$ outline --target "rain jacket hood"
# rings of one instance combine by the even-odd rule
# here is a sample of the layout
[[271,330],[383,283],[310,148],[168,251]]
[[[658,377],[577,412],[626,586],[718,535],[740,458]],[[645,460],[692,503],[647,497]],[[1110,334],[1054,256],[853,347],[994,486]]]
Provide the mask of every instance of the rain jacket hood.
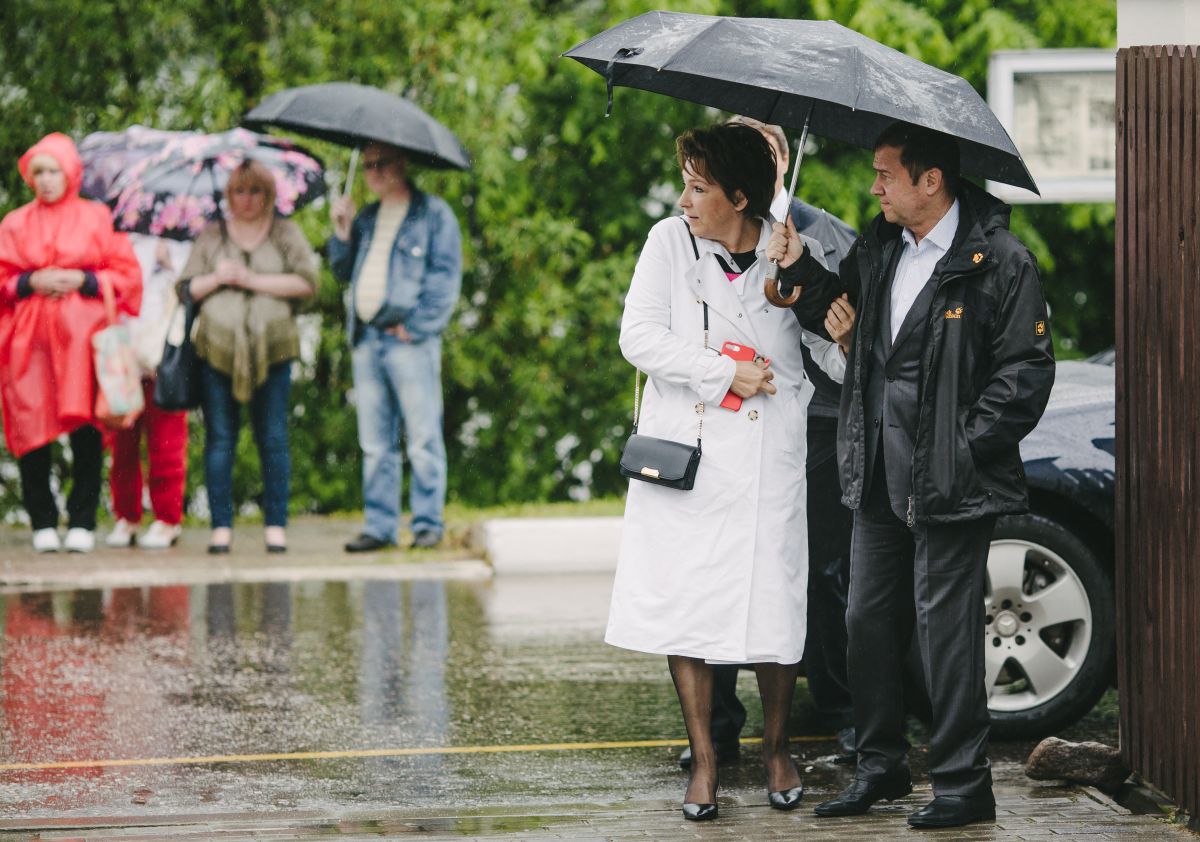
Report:
[[31,160],[38,155],[48,155],[58,162],[66,177],[67,183],[63,197],[53,204],[57,205],[71,198],[77,197],[81,189],[83,170],[83,165],[74,142],[64,134],[55,132],[46,136],[24,153],[19,160],[18,167],[22,178],[30,188],[34,190],[34,183],[30,173]]

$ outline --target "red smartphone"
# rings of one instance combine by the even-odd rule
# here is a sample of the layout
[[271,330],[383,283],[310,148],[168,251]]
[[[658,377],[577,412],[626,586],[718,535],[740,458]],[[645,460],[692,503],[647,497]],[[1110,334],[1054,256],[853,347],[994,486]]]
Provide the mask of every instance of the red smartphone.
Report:
[[[737,361],[753,361],[757,359],[763,359],[764,366],[769,365],[769,360],[761,357],[752,347],[739,343],[725,342],[721,349],[721,353]],[[739,412],[743,399],[732,391],[728,391],[726,395],[721,402],[719,406]]]

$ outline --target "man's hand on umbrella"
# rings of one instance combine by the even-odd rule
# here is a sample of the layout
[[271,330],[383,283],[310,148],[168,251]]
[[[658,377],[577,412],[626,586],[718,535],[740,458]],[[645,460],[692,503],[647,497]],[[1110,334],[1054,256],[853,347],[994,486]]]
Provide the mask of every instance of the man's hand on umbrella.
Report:
[[786,225],[777,222],[773,224],[773,230],[766,249],[766,255],[769,260],[776,262],[783,268],[788,267],[803,256],[804,250],[803,244],[791,218],[789,214]]
[[331,205],[331,219],[333,223],[335,236],[342,240],[348,240],[351,235],[351,226],[356,210],[355,202],[346,194],[334,201]]

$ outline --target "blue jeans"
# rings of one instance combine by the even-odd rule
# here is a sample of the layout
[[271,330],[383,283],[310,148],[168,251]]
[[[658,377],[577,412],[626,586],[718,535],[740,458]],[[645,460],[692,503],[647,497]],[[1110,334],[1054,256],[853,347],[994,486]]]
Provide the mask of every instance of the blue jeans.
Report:
[[400,495],[402,480],[400,437],[404,434],[411,473],[410,504],[413,531],[442,534],[447,472],[445,447],[443,437],[443,406],[440,376],[441,354],[440,336],[415,343],[406,343],[367,325],[353,350],[352,359],[360,445],[364,452],[363,478],[365,534],[393,543],[400,524]]
[[[290,483],[289,418],[289,397],[291,377],[291,361],[271,366],[266,381],[255,390],[249,404],[254,436],[259,452],[264,488],[262,505],[265,526],[286,526]],[[204,362],[202,366],[202,406],[205,429],[205,481],[213,528],[232,527],[234,514],[232,473],[241,421],[240,406],[232,394],[231,378]]]

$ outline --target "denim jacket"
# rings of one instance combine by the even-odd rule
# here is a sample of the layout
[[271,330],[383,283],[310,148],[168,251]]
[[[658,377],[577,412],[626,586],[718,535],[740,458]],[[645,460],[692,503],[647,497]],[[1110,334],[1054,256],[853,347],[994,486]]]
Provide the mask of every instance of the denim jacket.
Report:
[[[444,199],[412,188],[408,213],[396,236],[390,257],[385,302],[369,324],[380,329],[403,323],[414,343],[440,335],[448,323],[460,292],[462,267],[461,236],[457,219]],[[334,276],[342,282],[351,282],[347,320],[347,334],[352,345],[358,341],[359,325],[354,303],[355,290],[362,264],[370,247],[380,202],[374,202],[362,208],[353,221],[349,242],[333,236],[327,243],[327,253]]]

